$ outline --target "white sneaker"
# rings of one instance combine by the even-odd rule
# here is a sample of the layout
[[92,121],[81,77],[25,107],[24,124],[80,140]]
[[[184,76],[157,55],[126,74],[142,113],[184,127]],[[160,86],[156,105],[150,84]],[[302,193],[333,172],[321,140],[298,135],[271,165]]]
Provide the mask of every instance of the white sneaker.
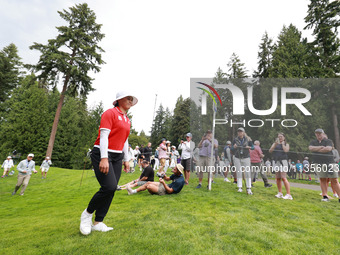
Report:
[[242,188],[239,188],[237,192],[243,192]]
[[333,194],[333,197],[338,198],[339,198],[338,194]]
[[277,195],[274,196],[278,198],[283,198],[283,194],[279,192]]
[[128,185],[127,184],[126,188],[128,192],[128,196],[129,195],[135,194],[134,193],[130,186]]
[[227,178],[224,178],[225,183],[226,182],[230,182],[231,181]]
[[92,214],[87,213],[87,209],[85,209],[81,215],[80,230],[80,232],[84,235],[89,235],[91,232],[92,218]]
[[113,230],[113,228],[112,227],[108,227],[102,222],[99,223],[95,225],[92,225],[91,230],[92,228],[92,232],[93,231],[107,232]]
[[329,198],[324,198],[320,200],[323,202],[330,202]]
[[287,194],[283,197],[281,198],[286,199],[293,200],[292,196],[289,194]]
[[252,191],[250,190],[252,189],[247,189],[247,194],[249,195],[253,195]]

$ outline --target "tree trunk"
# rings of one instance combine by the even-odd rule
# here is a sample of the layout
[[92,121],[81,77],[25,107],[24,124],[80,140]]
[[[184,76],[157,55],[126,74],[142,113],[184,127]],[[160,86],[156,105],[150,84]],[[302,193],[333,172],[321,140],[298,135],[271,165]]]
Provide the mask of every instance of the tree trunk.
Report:
[[[61,111],[65,96],[65,95],[70,77],[70,74],[68,73],[65,78],[62,92],[61,93],[60,98],[56,112],[54,122],[52,128],[48,146],[46,154],[46,157],[50,157],[51,158],[53,150],[55,139],[56,134],[60,116]],[[73,65],[73,59],[75,56],[77,50],[75,47],[72,52],[71,59],[69,63],[70,67],[71,66]]]
[[63,89],[61,93],[60,98],[56,112],[52,128],[48,146],[46,154],[46,157],[50,157],[51,158],[54,145],[55,139],[56,134],[60,116],[61,111],[64,100],[67,87],[70,77],[69,75],[65,78],[64,82]]
[[337,117],[335,104],[333,104],[331,108],[332,119],[333,123],[334,133],[334,141],[335,147],[339,152],[340,150],[340,138],[338,124],[338,119]]

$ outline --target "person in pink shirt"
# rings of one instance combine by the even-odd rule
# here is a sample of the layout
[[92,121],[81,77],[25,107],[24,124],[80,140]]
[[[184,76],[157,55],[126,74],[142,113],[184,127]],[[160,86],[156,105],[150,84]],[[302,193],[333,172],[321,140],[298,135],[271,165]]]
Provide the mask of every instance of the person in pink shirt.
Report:
[[251,167],[252,171],[252,181],[255,182],[255,173],[258,172],[259,172],[262,178],[264,183],[264,187],[272,187],[272,185],[268,183],[268,179],[263,169],[262,164],[262,160],[264,156],[264,155],[260,147],[260,143],[257,139],[254,143],[254,150],[250,150]]
[[158,178],[159,177],[163,177],[161,176],[164,175],[164,169],[166,161],[167,157],[168,158],[166,142],[168,141],[164,138],[161,140],[161,144],[159,146],[158,154],[159,152],[158,158],[160,163],[160,167],[157,173]]

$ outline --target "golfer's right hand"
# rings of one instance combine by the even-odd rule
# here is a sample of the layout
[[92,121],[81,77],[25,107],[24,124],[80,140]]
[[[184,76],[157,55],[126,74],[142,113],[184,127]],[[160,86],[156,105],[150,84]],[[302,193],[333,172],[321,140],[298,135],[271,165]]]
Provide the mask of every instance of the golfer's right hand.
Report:
[[103,174],[108,174],[109,170],[109,167],[108,158],[102,158],[100,162],[99,167],[100,172],[105,173]]

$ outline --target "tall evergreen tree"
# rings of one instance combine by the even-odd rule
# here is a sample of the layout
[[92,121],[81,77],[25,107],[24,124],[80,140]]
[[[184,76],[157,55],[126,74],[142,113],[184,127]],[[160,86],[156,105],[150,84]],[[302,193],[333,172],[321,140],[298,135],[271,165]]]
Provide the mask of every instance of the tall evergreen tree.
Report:
[[301,38],[301,33],[294,25],[290,24],[288,27],[284,26],[279,36],[274,48],[271,68],[269,70],[269,77],[276,78],[304,78],[308,76],[308,67],[307,62],[308,56],[307,43],[306,39]]
[[253,76],[255,77],[268,78],[269,76],[269,70],[271,66],[272,59],[273,45],[273,40],[269,37],[267,32],[266,31],[262,38],[262,42],[260,43],[258,55],[258,67],[257,71],[255,71]]
[[56,27],[59,33],[55,39],[50,39],[46,45],[35,43],[29,48],[39,50],[41,54],[38,64],[33,68],[40,73],[37,77],[43,82],[47,81],[50,85],[54,85],[61,74],[63,77],[63,86],[51,133],[46,155],[51,157],[52,152],[62,106],[66,93],[73,96],[78,95],[86,97],[89,92],[93,90],[92,85],[92,78],[87,74],[91,71],[100,72],[100,64],[104,64],[100,54],[104,50],[97,45],[104,36],[100,31],[102,25],[96,23],[96,16],[94,12],[89,9],[88,5],[86,3],[76,5],[70,8],[70,11],[64,10],[58,14],[69,24],[65,26]]
[[49,104],[47,92],[40,88],[32,76],[27,76],[13,92],[11,97],[5,102],[6,107],[6,111],[3,116],[3,121],[1,121],[0,134],[0,152],[7,154],[15,149],[21,154],[34,153],[38,158],[43,156],[43,152],[48,139],[48,135],[50,127],[49,116]]
[[[151,130],[151,138],[150,142],[152,143],[152,146],[154,149],[159,145],[162,138],[166,138],[168,130],[168,127],[166,127],[166,120],[168,119],[168,114],[162,105],[163,104],[161,104],[156,112],[156,116],[155,116]],[[168,124],[170,125],[170,123],[167,123]]]
[[[340,25],[340,1],[335,1],[329,2],[329,0],[311,0],[308,9],[308,13],[304,20],[307,24],[306,29],[313,29],[313,34],[315,37],[314,41],[310,44],[317,60],[320,66],[319,70],[318,77],[331,78],[339,77],[340,73],[340,41],[338,37],[338,28]],[[327,103],[331,113],[331,119],[333,126],[334,139],[336,148],[340,151],[340,138],[338,118],[337,112],[340,110],[339,87],[337,83],[330,82],[329,84],[323,85],[322,89],[325,93],[321,93],[326,96],[324,103]]]
[[190,132],[190,105],[191,103],[189,98],[185,99],[184,100],[182,96],[180,96],[177,100],[170,128],[170,141],[171,139],[173,145],[177,146],[180,142],[185,137],[186,133]]
[[1,103],[8,99],[11,92],[19,83],[22,78],[22,74],[20,69],[21,69],[23,65],[19,56],[17,48],[13,43],[8,46],[3,48],[0,52],[0,103]]
[[233,53],[231,57],[230,56],[230,60],[227,65],[228,67],[227,78],[231,79],[240,78],[246,78],[247,76],[246,72],[247,73],[244,62],[242,63],[239,57],[236,53]]

